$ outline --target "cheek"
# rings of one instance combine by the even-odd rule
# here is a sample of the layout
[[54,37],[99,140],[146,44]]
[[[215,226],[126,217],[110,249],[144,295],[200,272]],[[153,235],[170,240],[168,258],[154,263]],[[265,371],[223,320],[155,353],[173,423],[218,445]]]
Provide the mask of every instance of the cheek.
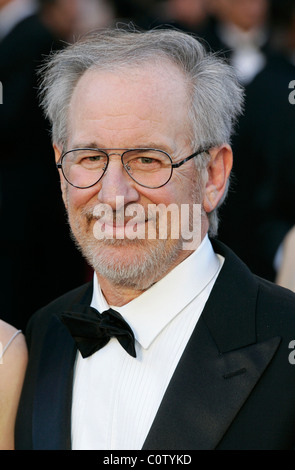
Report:
[[174,177],[168,185],[167,184],[165,195],[164,195],[166,202],[164,203],[188,204],[200,202],[200,179],[195,167],[191,167],[191,171],[186,171],[183,173],[175,173]]
[[163,204],[167,206],[171,204],[177,204],[188,203],[192,202],[194,186],[187,181],[184,184],[183,180],[179,180],[179,182],[177,177],[175,180],[170,182],[162,188],[152,190],[147,194],[145,194],[146,198],[148,199],[149,203],[158,205],[159,204]]
[[156,205],[161,204],[168,205],[174,202],[177,202],[177,196],[175,192],[175,189],[173,189],[173,185],[169,185],[169,182],[168,184],[162,187],[163,188],[153,189],[149,189],[141,188],[142,202],[147,200],[147,204],[151,204]]
[[88,205],[93,199],[97,204],[97,196],[98,190],[96,187],[87,189],[81,189],[75,188],[71,186],[68,186],[67,189],[66,199],[68,208],[68,210],[78,210]]

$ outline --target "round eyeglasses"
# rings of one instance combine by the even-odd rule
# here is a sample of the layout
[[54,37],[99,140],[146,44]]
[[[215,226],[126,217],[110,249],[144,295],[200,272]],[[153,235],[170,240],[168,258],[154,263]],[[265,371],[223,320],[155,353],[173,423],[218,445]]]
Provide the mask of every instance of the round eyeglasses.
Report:
[[[105,149],[91,148],[77,148],[64,153],[57,164],[57,168],[60,168],[67,182],[77,188],[84,189],[92,187],[99,182],[106,172],[109,164],[109,155],[121,155],[122,164],[127,173],[135,182],[144,187],[154,189],[164,186],[171,179],[174,168],[178,168],[186,162],[202,153],[206,152],[210,149],[201,149],[177,163],[173,163],[172,159],[169,154],[162,150],[150,148],[128,149],[108,149],[110,152]],[[118,150],[124,152],[118,154]]]

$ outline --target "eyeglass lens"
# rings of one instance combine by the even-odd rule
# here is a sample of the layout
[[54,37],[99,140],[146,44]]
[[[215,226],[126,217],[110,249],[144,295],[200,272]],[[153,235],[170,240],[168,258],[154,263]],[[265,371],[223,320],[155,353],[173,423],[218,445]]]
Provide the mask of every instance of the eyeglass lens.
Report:
[[[172,171],[172,162],[170,156],[163,151],[151,149],[137,149],[125,151],[122,155],[122,161],[125,169],[132,179],[141,185],[151,188],[157,188],[167,183],[171,177]],[[63,173],[68,182],[76,187],[85,188],[92,186],[98,182],[102,177],[108,165],[108,157],[107,153],[101,150],[91,149],[78,149],[67,152],[62,159],[62,167]]]

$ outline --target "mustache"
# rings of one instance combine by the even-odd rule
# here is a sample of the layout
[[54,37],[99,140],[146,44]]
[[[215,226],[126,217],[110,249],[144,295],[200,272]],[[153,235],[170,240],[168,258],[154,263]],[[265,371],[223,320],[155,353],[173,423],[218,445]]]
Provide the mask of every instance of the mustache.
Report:
[[139,216],[141,220],[146,222],[153,219],[156,220],[156,217],[152,216],[148,212],[141,204],[135,204],[133,203],[117,209],[114,209],[110,206],[106,204],[96,204],[95,206],[82,208],[81,215],[86,217],[86,218],[89,223],[94,220],[99,220],[103,218],[103,222],[111,224],[115,222],[118,224],[122,224],[134,219],[135,216]]

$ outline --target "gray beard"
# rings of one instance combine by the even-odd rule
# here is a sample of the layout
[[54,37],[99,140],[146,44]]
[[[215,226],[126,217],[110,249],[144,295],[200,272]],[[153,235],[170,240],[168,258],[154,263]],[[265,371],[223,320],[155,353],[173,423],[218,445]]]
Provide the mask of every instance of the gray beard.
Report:
[[[174,240],[172,245],[171,240],[154,240],[150,241],[142,240],[104,240],[98,241],[93,236],[93,240],[86,236],[82,232],[78,227],[76,227],[75,234],[72,229],[72,237],[77,247],[82,254],[93,269],[104,278],[108,279],[112,284],[118,287],[126,287],[142,291],[147,289],[165,275],[169,270],[176,260],[182,248],[182,239]],[[123,259],[110,258],[107,248],[111,246],[115,248],[122,249],[127,248],[129,243],[136,244],[138,249],[131,259]]]
[[[181,236],[177,239],[161,238],[153,240],[141,239],[130,240],[128,239],[109,239],[97,240],[94,236],[91,227],[93,209],[89,209],[85,208],[80,214],[87,219],[87,229],[82,229],[78,219],[73,218],[72,221],[68,210],[68,218],[72,237],[77,247],[94,271],[109,281],[115,286],[129,288],[142,291],[146,290],[152,285],[159,280],[172,269],[183,249],[183,244],[184,240]],[[116,249],[123,250],[131,244],[137,248],[129,258],[120,255],[117,259],[115,253],[111,259],[108,248],[113,246],[113,253]],[[192,201],[202,201],[200,185],[200,181],[196,181],[192,197]]]

